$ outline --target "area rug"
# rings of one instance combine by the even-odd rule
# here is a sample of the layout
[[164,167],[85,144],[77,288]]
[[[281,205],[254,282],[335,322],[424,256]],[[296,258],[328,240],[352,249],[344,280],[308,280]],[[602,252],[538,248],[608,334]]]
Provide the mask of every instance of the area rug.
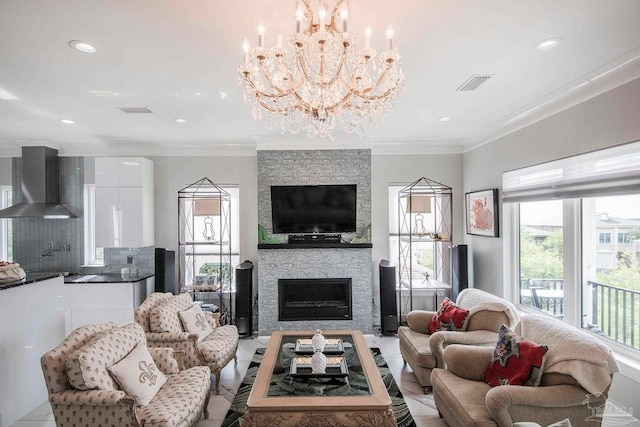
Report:
[[[386,362],[382,356],[379,348],[370,348],[372,354],[392,402],[392,407],[398,426],[399,427],[415,427],[416,425],[410,413],[402,394],[391,373]],[[222,424],[222,427],[239,427],[240,424],[239,419],[244,413],[246,409],[246,405],[253,383],[264,354],[265,349],[263,348],[257,350],[249,365],[247,372],[241,383],[228,412]]]

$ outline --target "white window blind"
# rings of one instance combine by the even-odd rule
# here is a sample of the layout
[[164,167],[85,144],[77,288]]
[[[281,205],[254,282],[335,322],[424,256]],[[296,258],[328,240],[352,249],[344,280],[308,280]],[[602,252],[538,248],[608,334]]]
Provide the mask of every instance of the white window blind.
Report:
[[573,198],[636,193],[640,193],[640,141],[553,161],[503,173],[503,202],[520,202],[541,200]]

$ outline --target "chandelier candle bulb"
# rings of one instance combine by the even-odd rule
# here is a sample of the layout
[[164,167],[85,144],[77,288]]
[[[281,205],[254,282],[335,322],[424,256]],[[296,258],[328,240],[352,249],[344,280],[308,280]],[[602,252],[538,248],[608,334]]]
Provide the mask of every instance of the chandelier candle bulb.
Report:
[[282,34],[278,34],[277,37],[277,46],[278,48],[282,48],[283,37]]
[[258,47],[262,48],[263,46],[264,48],[264,38],[265,28],[263,24],[261,22],[258,27]]
[[319,31],[322,32],[326,31],[325,30],[325,26],[326,12],[324,8],[320,8],[319,13],[319,19],[320,27]]
[[367,27],[365,31],[365,49],[370,49],[370,41],[372,32],[370,27]]
[[296,18],[296,33],[299,34],[301,33],[301,23],[303,16],[303,12],[301,9],[297,9],[295,16]]
[[394,33],[392,27],[388,25],[386,33],[387,37],[387,50],[392,50],[392,41]]
[[345,7],[340,13],[340,15],[342,22],[342,32],[344,33],[348,32],[347,29],[347,25],[348,11]]
[[250,46],[248,41],[245,37],[245,39],[242,46],[243,47],[244,57],[244,63],[245,65],[249,65],[249,52]]

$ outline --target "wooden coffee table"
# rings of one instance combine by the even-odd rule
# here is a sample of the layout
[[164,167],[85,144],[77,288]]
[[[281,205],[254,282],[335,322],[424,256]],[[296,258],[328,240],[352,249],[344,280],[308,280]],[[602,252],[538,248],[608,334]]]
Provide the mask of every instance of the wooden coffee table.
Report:
[[385,427],[397,426],[391,406],[391,400],[364,337],[360,331],[350,330],[322,331],[325,338],[342,338],[345,350],[343,355],[349,368],[349,376],[345,378],[295,378],[289,375],[292,358],[297,356],[294,351],[296,341],[301,338],[311,338],[314,331],[277,331],[272,334],[268,343],[253,386],[248,399],[246,412],[239,422],[242,427],[280,427],[332,425],[349,426],[358,426],[367,425]]

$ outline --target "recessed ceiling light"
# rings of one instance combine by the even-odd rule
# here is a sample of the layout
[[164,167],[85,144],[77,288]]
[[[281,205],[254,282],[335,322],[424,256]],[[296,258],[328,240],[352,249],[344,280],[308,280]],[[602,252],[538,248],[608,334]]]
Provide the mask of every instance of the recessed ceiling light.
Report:
[[92,54],[96,53],[100,50],[99,49],[98,47],[89,43],[78,40],[73,40],[69,42],[69,46],[83,53]]
[[450,121],[452,119],[449,117],[441,117],[439,120],[439,121],[444,122]]
[[551,39],[546,39],[539,42],[534,45],[534,48],[541,51],[548,50],[553,48],[557,46],[562,40],[562,38],[549,38]]
[[197,96],[201,96],[202,95],[201,92],[195,92],[193,93]]
[[176,117],[175,122],[178,123],[182,124],[187,123],[187,120],[181,118],[177,118]]
[[70,125],[76,123],[72,120],[66,119],[61,119],[60,121],[61,123]]
[[226,93],[221,91],[220,93],[219,91],[219,96],[222,100],[223,99],[227,97],[227,94]]

